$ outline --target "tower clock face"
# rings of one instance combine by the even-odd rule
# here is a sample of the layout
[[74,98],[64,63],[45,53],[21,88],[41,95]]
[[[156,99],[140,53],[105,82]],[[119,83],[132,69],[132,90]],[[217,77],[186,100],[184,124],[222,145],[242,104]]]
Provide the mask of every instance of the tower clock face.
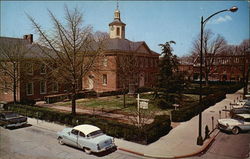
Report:
[[111,31],[115,30],[114,29],[114,26],[111,26]]

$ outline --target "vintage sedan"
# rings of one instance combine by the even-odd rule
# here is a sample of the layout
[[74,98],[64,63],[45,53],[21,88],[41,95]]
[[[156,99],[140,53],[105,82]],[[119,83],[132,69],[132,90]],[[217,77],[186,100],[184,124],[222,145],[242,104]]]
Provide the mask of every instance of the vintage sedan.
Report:
[[76,147],[82,149],[88,154],[92,152],[101,152],[115,147],[114,138],[104,134],[98,127],[92,125],[84,124],[85,125],[80,125],[76,126],[73,128],[66,128],[61,131],[57,133],[58,137],[58,142],[61,144],[65,144]]
[[27,124],[27,117],[22,116],[16,113],[8,111],[4,111],[6,112],[1,112],[0,115],[0,120],[3,127],[17,127],[22,126],[26,124]]
[[249,131],[250,129],[250,114],[236,114],[233,119],[218,119],[218,128],[221,130],[230,131],[234,134],[238,134],[241,131]]

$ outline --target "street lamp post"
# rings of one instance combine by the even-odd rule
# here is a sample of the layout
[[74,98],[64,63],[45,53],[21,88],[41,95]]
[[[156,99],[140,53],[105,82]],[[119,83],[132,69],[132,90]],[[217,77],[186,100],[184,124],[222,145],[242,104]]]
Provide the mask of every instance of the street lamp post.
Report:
[[[206,22],[212,17],[222,12],[228,11],[235,12],[239,9],[235,6],[232,7],[232,8],[219,11],[211,15],[207,18],[204,21],[203,19],[203,15],[201,18],[201,32],[200,36],[201,34],[200,47],[200,91],[199,102],[201,106],[202,103],[202,71],[203,55],[203,33]],[[203,139],[201,134],[202,124],[202,111],[200,111],[199,116],[199,134],[197,140],[197,145],[203,145]]]

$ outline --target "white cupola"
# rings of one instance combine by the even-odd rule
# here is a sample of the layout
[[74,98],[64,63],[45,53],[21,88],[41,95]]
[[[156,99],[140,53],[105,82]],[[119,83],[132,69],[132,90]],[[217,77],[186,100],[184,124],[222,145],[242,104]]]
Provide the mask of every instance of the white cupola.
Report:
[[120,12],[118,8],[118,4],[117,2],[117,7],[114,13],[114,18],[113,23],[112,21],[109,25],[109,34],[111,39],[117,38],[121,39],[125,39],[125,28],[126,24],[122,22],[120,16]]

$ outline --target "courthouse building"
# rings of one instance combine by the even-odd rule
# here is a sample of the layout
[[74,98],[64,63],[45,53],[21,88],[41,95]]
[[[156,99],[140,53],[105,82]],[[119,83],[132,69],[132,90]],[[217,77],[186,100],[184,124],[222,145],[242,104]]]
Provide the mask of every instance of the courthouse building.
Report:
[[[114,20],[109,25],[109,37],[105,42],[104,50],[103,54],[105,55],[102,60],[96,61],[102,64],[98,71],[91,72],[82,79],[82,81],[78,81],[77,87],[79,92],[87,90],[92,90],[97,92],[116,91],[126,88],[127,89],[131,88],[135,89],[141,87],[152,87],[156,82],[156,75],[158,71],[159,54],[151,50],[144,41],[134,42],[125,38],[126,24],[121,21],[120,12],[117,8],[114,13]],[[62,84],[54,80],[44,80],[48,70],[44,64],[36,62],[35,67],[28,71],[28,78],[24,79],[20,78],[17,85],[17,100],[37,100],[35,101],[44,100],[45,97],[53,95],[63,95],[67,94],[67,84]],[[36,58],[35,53],[39,54],[39,49],[38,44],[33,43],[33,34],[24,35],[23,39],[4,37],[0,37],[1,42],[6,40],[10,43],[16,41],[22,41],[22,44],[29,49],[33,53],[27,54],[33,56],[26,59]],[[12,85],[12,81],[7,79],[4,81],[0,82],[0,87],[4,89],[0,89],[0,101],[13,101],[13,95],[12,91],[8,90],[7,87]],[[6,75],[4,70],[0,70],[1,77]],[[20,70],[15,73],[22,73],[25,70]],[[2,63],[8,63],[8,61],[1,60]],[[22,77],[22,74],[19,76]]]

